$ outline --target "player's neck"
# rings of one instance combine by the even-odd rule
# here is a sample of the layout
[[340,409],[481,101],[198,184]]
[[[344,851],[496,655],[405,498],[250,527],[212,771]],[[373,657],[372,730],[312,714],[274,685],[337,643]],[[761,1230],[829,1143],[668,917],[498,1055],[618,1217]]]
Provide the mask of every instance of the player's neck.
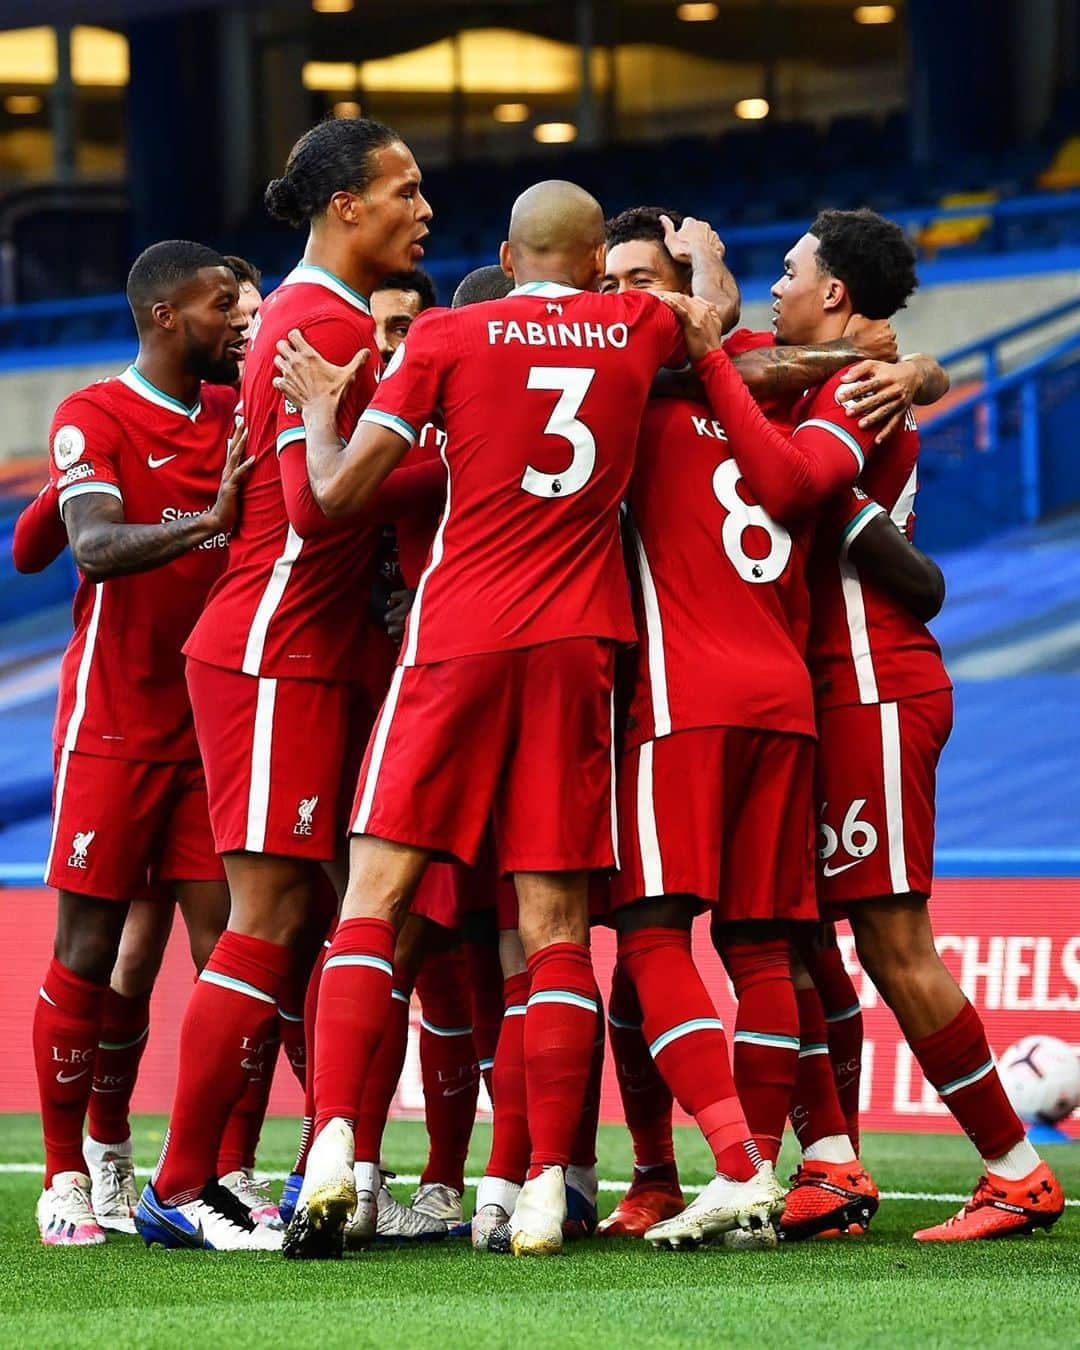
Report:
[[343,241],[317,235],[313,232],[309,238],[303,257],[304,262],[329,272],[358,294],[367,298],[381,278],[380,270],[371,268],[364,259],[358,259]]
[[514,274],[515,287],[519,287],[526,284],[539,282],[552,283],[568,287],[576,290],[589,289],[588,285],[583,285],[580,275],[575,275],[573,269],[553,263],[547,265],[529,264],[519,265],[515,263]]
[[199,400],[201,381],[199,377],[178,366],[173,355],[154,351],[152,347],[140,346],[134,365],[139,374],[158,390],[188,407],[193,407]]

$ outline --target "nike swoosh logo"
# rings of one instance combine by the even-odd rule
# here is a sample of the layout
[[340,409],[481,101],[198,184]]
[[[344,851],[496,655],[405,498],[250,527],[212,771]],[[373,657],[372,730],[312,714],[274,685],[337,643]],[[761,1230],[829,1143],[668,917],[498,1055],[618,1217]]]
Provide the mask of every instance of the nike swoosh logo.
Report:
[[61,1084],[65,1084],[73,1082],[84,1076],[90,1072],[90,1067],[74,1074],[66,1075],[62,1072],[57,1072],[56,1077],[56,1081]]
[[144,1197],[141,1203],[159,1224],[179,1239],[184,1246],[200,1248],[204,1248],[205,1242],[201,1218],[194,1232],[173,1223],[157,1206],[148,1203]]
[[444,1098],[448,1098],[470,1089],[474,1085],[471,1083],[467,1083],[452,1089],[446,1089],[442,1094]]
[[835,867],[831,867],[827,865],[823,866],[822,873],[824,877],[829,878],[844,872],[864,861],[866,858],[858,858],[853,861],[843,865]]
[[153,455],[149,455],[147,459],[148,466],[152,469],[156,469],[165,465],[178,456],[174,454],[159,459],[154,457]]

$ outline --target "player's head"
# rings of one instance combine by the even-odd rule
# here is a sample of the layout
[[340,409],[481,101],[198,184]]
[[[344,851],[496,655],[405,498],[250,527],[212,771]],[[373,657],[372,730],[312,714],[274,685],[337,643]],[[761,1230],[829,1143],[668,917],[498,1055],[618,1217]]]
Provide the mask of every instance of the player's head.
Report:
[[261,292],[262,274],[256,266],[238,255],[224,255],[224,260],[237,279],[239,290],[239,298],[238,307],[244,322],[243,332],[245,347],[251,325],[261,306],[263,297]]
[[406,273],[391,273],[384,277],[373,290],[370,297],[371,314],[376,326],[376,341],[384,361],[388,361],[405,337],[411,324],[421,312],[436,305],[437,301],[434,284],[430,276],[420,268]]
[[456,309],[472,304],[502,299],[513,289],[514,283],[512,278],[506,274],[501,266],[493,264],[477,268],[470,272],[459,284],[453,295],[451,306]]
[[238,379],[245,324],[239,309],[239,285],[235,274],[221,254],[199,243],[182,240],[168,240],[152,245],[137,257],[129,273],[126,290],[141,344],[170,348],[184,371],[210,383],[231,384]]
[[604,225],[602,209],[594,197],[575,184],[562,180],[549,180],[534,185],[519,196],[512,209],[508,238],[500,248],[500,264],[516,281],[549,280],[565,283],[580,289],[595,289],[603,273]]
[[344,236],[350,249],[375,276],[413,269],[423,255],[422,240],[427,236],[432,210],[420,191],[421,173],[410,150],[393,130],[369,118],[329,118],[311,128],[292,146],[283,175],[270,181],[263,198],[269,214],[298,228],[308,224],[313,232]]
[[660,217],[667,216],[677,230],[682,225],[682,213],[667,208],[643,206],[623,211],[606,223],[606,255],[605,270],[600,289],[605,292],[636,290],[662,290],[690,293],[691,267],[673,259],[665,244],[665,231]]
[[872,319],[887,319],[904,306],[917,285],[914,247],[900,226],[865,208],[857,210],[823,210],[785,257],[783,274],[772,288],[776,338],[783,344],[802,344],[839,338],[852,313]]

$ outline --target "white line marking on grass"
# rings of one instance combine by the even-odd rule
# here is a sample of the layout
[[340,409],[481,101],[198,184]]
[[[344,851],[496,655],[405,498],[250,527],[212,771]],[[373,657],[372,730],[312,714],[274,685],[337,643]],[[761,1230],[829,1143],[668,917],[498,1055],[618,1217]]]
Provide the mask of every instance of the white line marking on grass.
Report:
[[[880,1191],[881,1200],[918,1201],[935,1201],[943,1203],[963,1203],[971,1198],[970,1193],[944,1193],[924,1191]],[[0,1163],[0,1175],[9,1174],[15,1175],[42,1173],[42,1163]],[[622,1193],[629,1187],[630,1180],[600,1179],[597,1186],[600,1191]],[[409,1174],[388,1174],[390,1179],[402,1185],[419,1185],[420,1175]],[[280,1171],[266,1171],[258,1170],[257,1175],[259,1180],[284,1181],[291,1174]],[[702,1184],[682,1183],[683,1193],[695,1195],[705,1190]],[[151,1176],[152,1168],[136,1167],[136,1173],[141,1176]],[[474,1187],[479,1183],[480,1177],[466,1177],[466,1186]],[[1080,1207],[1080,1199],[1066,1199],[1065,1204],[1069,1207]]]

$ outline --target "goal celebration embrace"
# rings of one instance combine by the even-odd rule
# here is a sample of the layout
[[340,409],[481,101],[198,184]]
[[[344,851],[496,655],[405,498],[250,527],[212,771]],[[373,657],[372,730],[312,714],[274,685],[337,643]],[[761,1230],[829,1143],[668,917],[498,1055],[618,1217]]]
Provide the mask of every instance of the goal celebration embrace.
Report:
[[[265,190],[265,211],[297,229],[297,264],[266,296],[254,264],[193,241],[162,238],[133,259],[126,287],[139,341],[125,370],[64,397],[49,428],[49,482],[16,523],[16,566],[36,572],[69,549],[80,576],[55,717],[52,835],[45,880],[58,896],[55,944],[27,1019],[39,1089],[45,1170],[33,1220],[46,1247],[96,1247],[136,1233],[147,1246],[323,1262],[386,1244],[455,1243],[471,1262],[648,1247],[695,1250],[698,1262],[781,1260],[792,1243],[866,1243],[898,1182],[861,1156],[862,1005],[843,953],[852,951],[917,1068],[967,1141],[968,1198],[922,1211],[915,1242],[969,1244],[1053,1229],[1068,1202],[1009,1097],[1057,1120],[1080,1099],[1070,1047],[1034,1036],[998,1065],[978,1013],[934,945],[936,770],[953,726],[952,681],[928,624],[945,602],[943,572],[914,542],[922,409],[945,397],[950,380],[933,354],[902,354],[892,323],[918,287],[915,249],[901,226],[869,209],[823,209],[776,251],[769,329],[747,328],[723,241],[687,196],[671,202],[602,201],[562,178],[539,180],[513,200],[498,257],[467,275],[444,307],[421,265],[440,218],[413,151],[393,129],[362,116],[312,125]],[[182,1021],[151,1032],[172,1047],[177,1085],[159,1157],[148,1156],[129,1115],[174,902],[187,925],[194,979]],[[415,998],[429,1152],[408,1204],[395,1192],[386,1126],[406,1058]],[[259,1143],[278,1057],[305,1097],[284,1186],[259,1179]],[[597,1145],[605,1055],[613,1062],[634,1167],[613,1208],[604,1204]],[[710,1179],[682,1186],[674,1106],[695,1123]],[[489,1157],[467,1185],[467,1158],[482,1084],[493,1109]],[[590,937],[604,929],[616,961],[598,984]],[[731,982],[733,1017],[719,1014],[716,968]],[[779,1162],[787,1130],[795,1167]]]

